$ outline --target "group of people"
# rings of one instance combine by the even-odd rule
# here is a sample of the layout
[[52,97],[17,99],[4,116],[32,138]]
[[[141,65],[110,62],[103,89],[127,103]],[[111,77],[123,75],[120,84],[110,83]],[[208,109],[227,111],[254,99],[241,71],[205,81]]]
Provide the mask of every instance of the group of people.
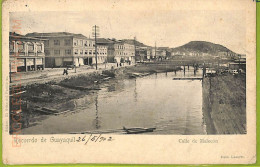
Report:
[[[121,66],[119,67],[124,66],[124,63],[120,63],[122,62],[118,63],[117,62],[117,67],[118,67]],[[127,64],[131,65],[131,61],[128,61]]]
[[117,62],[117,67],[120,65],[121,68],[122,64],[120,61],[119,65]]

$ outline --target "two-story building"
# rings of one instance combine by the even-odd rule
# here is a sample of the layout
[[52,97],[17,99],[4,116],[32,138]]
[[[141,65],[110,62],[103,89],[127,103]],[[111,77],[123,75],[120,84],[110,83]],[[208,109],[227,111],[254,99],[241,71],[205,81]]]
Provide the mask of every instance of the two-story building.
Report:
[[[107,61],[107,54],[108,46],[106,45],[97,44],[97,63],[100,64],[108,62]],[[95,64],[95,61],[94,62]]]
[[133,63],[135,63],[135,46],[125,41],[117,40],[119,41],[115,42],[114,46],[115,50],[114,54],[115,58],[115,61],[119,63],[120,62],[129,62],[129,61]]
[[10,60],[9,58],[10,64],[9,62],[10,68],[10,72],[22,72],[40,70],[45,68],[44,59],[45,59],[44,48],[44,40],[39,38],[29,37],[12,32],[10,32],[9,35],[9,52]]
[[151,54],[152,59],[160,60],[165,59],[166,59],[166,50],[162,48],[159,47],[159,48],[152,47],[152,56]]
[[107,59],[106,60],[107,62],[112,63],[114,62],[114,50],[115,52],[114,44],[115,42],[111,40],[103,38],[97,38],[97,47],[102,46],[106,48]]
[[[69,65],[73,65],[77,66],[84,65],[91,65],[96,63],[95,58],[95,41],[81,34],[77,34],[65,32],[58,32],[54,33],[30,33],[25,36],[31,37],[35,37],[43,39],[47,39],[47,41],[45,41],[45,45],[46,67],[65,67]],[[104,53],[106,48],[102,48],[98,47],[99,51],[97,55],[98,57],[98,63],[101,62],[105,61],[106,57]]]
[[134,45],[130,43],[123,40],[109,39],[102,38],[98,38],[97,41],[97,46],[102,45],[107,47],[107,61],[111,63],[118,62],[129,62],[135,63],[135,49]]

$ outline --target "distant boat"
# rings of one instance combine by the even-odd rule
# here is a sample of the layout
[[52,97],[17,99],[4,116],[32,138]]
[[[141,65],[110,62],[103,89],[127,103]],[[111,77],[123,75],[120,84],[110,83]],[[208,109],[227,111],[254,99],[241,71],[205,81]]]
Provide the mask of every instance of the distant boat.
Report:
[[123,127],[123,130],[128,134],[136,134],[141,133],[152,132],[157,128],[143,128],[139,127],[135,128],[127,128]]

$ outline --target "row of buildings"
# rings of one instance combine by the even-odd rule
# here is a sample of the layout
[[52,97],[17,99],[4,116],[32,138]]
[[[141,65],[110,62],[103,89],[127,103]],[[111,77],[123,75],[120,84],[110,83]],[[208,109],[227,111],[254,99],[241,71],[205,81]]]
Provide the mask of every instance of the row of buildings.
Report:
[[[167,48],[161,48],[151,47],[137,41],[128,39],[120,40],[112,39],[98,38],[96,44],[94,39],[89,38],[81,34],[77,34],[65,32],[45,33],[29,33],[25,35],[21,35],[10,31],[9,40],[10,62],[10,71],[13,72],[37,70],[44,69],[45,67],[49,68],[58,67],[66,67],[70,65],[77,66],[99,64],[109,62],[123,62],[134,63],[138,61],[148,61],[154,59],[166,59],[167,55],[169,55]],[[95,57],[95,45],[97,48],[97,61]]]
[[[44,67],[50,68],[59,67],[78,66],[117,62],[118,63],[122,62],[133,63],[154,60],[162,60],[171,57],[205,57],[227,59],[239,59],[239,62],[243,60],[244,55],[239,55],[232,52],[220,52],[215,56],[208,53],[174,51],[170,48],[166,47],[154,47],[148,46],[134,39],[126,39],[118,40],[114,39],[98,38],[96,44],[94,39],[89,38],[81,34],[77,34],[65,32],[43,33],[29,33],[25,35],[22,35],[10,32],[9,37],[10,65],[10,71],[13,72],[39,70],[46,68]],[[95,47],[97,47],[97,54],[95,51]],[[96,60],[96,53],[98,58]]]

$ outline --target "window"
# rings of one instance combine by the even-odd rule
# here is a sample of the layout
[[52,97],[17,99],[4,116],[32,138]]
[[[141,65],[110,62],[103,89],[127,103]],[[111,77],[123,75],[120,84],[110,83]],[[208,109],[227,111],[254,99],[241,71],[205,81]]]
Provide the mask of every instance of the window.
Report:
[[71,50],[69,49],[70,50],[65,50],[65,55],[71,55]]
[[44,51],[46,56],[49,56],[50,55],[50,51],[45,49],[45,51]]
[[78,40],[75,40],[74,45],[77,46],[78,44]]
[[83,46],[83,40],[80,40],[80,46]]
[[88,54],[88,50],[85,50],[85,54]]
[[60,50],[54,50],[54,55],[60,55]]
[[92,55],[92,51],[90,49],[89,54],[90,55]]
[[37,52],[42,52],[42,45],[37,45]]
[[60,40],[54,40],[54,45],[60,45]]
[[28,44],[28,52],[34,52],[34,45],[32,44]]
[[83,54],[83,50],[80,50],[80,54]]
[[64,45],[67,46],[71,45],[71,40],[69,39],[65,39],[64,41]]
[[19,43],[17,44],[18,48],[18,52],[24,52],[24,44],[23,43]]
[[75,49],[75,52],[73,53],[78,54],[78,49]]
[[44,44],[47,48],[49,45],[49,40],[48,40],[44,42]]
[[88,46],[88,41],[85,41],[85,46]]
[[14,52],[14,43],[12,42],[10,42],[9,45],[10,52]]

